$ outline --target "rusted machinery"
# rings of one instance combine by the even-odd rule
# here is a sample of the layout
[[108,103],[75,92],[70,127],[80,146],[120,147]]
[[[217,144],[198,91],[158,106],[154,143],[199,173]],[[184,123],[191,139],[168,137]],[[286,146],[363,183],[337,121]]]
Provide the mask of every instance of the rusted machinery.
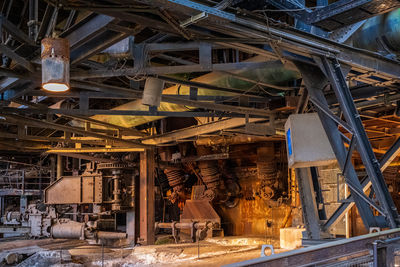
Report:
[[179,232],[184,229],[189,229],[192,242],[196,242],[198,240],[202,240],[207,236],[207,232],[219,226],[214,224],[216,223],[208,222],[191,222],[183,223],[179,222],[163,223],[155,222],[155,227],[156,233],[158,229],[171,229],[172,231],[172,235],[175,240],[176,243],[178,243],[180,238],[179,237]]
[[178,243],[180,239],[180,232],[185,232],[190,235],[191,242],[195,242],[198,240],[202,240],[207,237],[212,237],[217,235],[222,236],[223,232],[221,228],[221,219],[217,213],[211,205],[208,200],[187,200],[184,208],[179,222],[176,221],[172,222],[155,222],[155,231],[157,232],[161,229],[170,229],[173,237],[176,243]]
[[[201,161],[197,164],[200,170],[200,173],[207,188],[204,192],[203,198],[211,201],[215,200],[218,196],[219,191],[221,183],[221,175],[216,161],[209,160],[205,161]],[[197,146],[197,151],[199,156],[212,154],[210,147],[201,146]]]
[[86,169],[82,175],[61,177],[45,189],[44,194],[46,209],[54,207],[55,211],[55,216],[44,210],[40,213],[43,225],[43,218],[50,218],[49,231],[37,233],[34,236],[46,235],[55,238],[96,239],[122,239],[126,238],[126,233],[116,232],[109,231],[111,230],[115,231],[116,219],[119,214],[125,213],[134,209],[135,187],[134,177],[135,169],[125,164],[111,163],[88,163]]
[[169,185],[172,187],[173,191],[170,197],[170,202],[174,203],[180,199],[185,199],[185,194],[184,179],[185,179],[183,170],[177,167],[169,167],[164,170],[164,172],[167,177]]
[[67,239],[78,239],[82,240],[86,239],[103,240],[118,240],[127,238],[127,234],[122,232],[117,232],[103,231],[99,230],[95,221],[81,222],[74,221],[68,218],[59,218],[60,214],[56,212],[55,208],[51,206],[46,206],[40,203],[36,204],[30,204],[24,213],[18,212],[9,212],[6,214],[4,224],[7,225],[12,225],[15,229],[20,227],[24,228],[29,227],[28,235],[32,238],[40,238],[47,237]]
[[53,238],[74,239],[79,239],[84,240],[84,239],[107,240],[116,240],[123,239],[127,238],[127,234],[122,232],[117,232],[99,231],[94,227],[87,224],[83,222],[76,222],[71,220],[65,219],[59,219],[52,225],[51,230],[51,235]]
[[279,189],[279,180],[276,161],[274,161],[275,151],[273,143],[269,143],[268,146],[259,147],[257,150],[257,175],[260,180],[260,185],[256,193],[262,199],[266,200],[273,199]]
[[[126,164],[101,163],[96,165],[89,163],[86,170],[82,175],[76,176],[68,176],[62,177],[45,189],[45,203],[49,205],[54,205],[91,204],[93,210],[100,210],[104,213],[116,212],[124,210],[128,210],[134,208],[134,181],[132,172]],[[65,195],[64,192],[70,192]]]

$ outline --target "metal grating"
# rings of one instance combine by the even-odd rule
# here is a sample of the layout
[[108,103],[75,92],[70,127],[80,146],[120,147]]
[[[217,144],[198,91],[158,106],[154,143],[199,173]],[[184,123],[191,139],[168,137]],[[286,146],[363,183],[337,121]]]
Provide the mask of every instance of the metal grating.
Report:
[[355,1],[345,1],[341,0],[322,8],[308,14],[306,19],[307,23],[314,25],[328,31],[333,31],[345,26],[351,25],[355,23],[369,18],[375,16],[386,13],[396,8],[400,8],[400,1],[396,0],[377,0],[367,1],[363,0]]

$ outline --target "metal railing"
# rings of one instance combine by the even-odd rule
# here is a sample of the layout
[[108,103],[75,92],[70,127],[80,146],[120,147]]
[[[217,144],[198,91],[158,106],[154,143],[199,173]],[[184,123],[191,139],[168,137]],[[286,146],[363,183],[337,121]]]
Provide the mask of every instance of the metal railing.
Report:
[[347,239],[342,239],[308,247],[254,259],[232,264],[226,265],[230,267],[249,266],[291,266],[289,267],[307,266],[369,266],[373,267],[378,266],[399,266],[400,260],[400,228],[372,233]]

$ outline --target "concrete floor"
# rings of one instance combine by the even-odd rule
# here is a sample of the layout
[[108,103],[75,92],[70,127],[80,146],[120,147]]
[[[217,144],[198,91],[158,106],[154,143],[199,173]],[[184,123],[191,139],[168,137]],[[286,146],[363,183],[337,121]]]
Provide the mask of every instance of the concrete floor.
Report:
[[[50,239],[36,240],[10,240],[6,242],[0,242],[0,257],[4,258],[11,253],[14,253],[25,256],[18,265],[14,264],[13,266],[25,267],[30,266],[40,267],[49,266],[108,266],[112,267],[121,266],[169,266],[174,265],[174,267],[179,266],[219,266],[254,258],[260,257],[261,245],[265,243],[262,238],[228,237],[205,240],[195,244],[191,243],[155,245],[149,246],[123,247],[118,246],[118,242],[113,248],[90,244],[86,241],[72,240],[54,240]],[[278,248],[277,253],[284,251]],[[0,266],[8,266],[3,262]]]

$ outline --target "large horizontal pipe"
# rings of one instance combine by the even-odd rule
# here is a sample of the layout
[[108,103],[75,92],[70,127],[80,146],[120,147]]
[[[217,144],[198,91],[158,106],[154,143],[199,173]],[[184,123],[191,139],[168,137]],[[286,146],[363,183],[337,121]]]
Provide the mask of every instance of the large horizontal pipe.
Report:
[[125,239],[127,238],[127,234],[126,233],[118,232],[114,232],[98,231],[96,235],[97,239]]
[[166,229],[170,228],[185,229],[189,229],[193,227],[196,229],[203,229],[207,227],[210,227],[208,228],[215,226],[216,223],[212,222],[174,222],[168,223],[156,222],[155,224],[155,228],[166,228]]
[[74,221],[62,222],[62,221],[55,224],[51,227],[51,235],[53,238],[70,239],[84,239],[84,232],[85,224],[83,223],[79,223]]
[[[240,71],[234,71],[232,75],[228,73],[212,72],[191,80],[191,82],[195,82],[203,84],[206,83],[218,88],[234,88],[243,90],[244,95],[247,91],[251,92],[255,82],[249,82],[236,77],[238,75],[254,81],[277,85],[285,84],[285,82],[294,80],[300,77],[298,72],[291,70],[286,70],[280,61],[270,61],[267,67],[255,69],[244,69]],[[91,117],[97,120],[103,121],[126,127],[132,127],[163,118],[165,116],[121,116],[98,115]],[[181,111],[191,111],[193,107],[183,102],[179,104],[162,102],[157,111],[172,111],[176,112]],[[177,85],[164,89],[163,95],[190,95],[190,86],[186,85]],[[140,99],[121,105],[113,110],[127,110],[148,111],[148,106],[143,106]],[[224,92],[200,87],[196,93],[200,96],[224,96],[237,97],[235,93]],[[258,56],[247,61],[251,62],[264,62],[266,57]],[[261,110],[261,112],[266,112]]]
[[355,33],[352,39],[354,46],[360,48],[364,49],[378,52],[400,54],[400,9],[396,9],[388,13],[368,19],[359,31]]

